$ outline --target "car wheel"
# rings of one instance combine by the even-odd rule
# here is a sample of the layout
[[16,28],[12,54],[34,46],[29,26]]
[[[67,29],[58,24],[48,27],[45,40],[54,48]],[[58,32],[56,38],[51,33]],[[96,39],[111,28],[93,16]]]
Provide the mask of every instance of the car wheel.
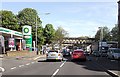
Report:
[[63,61],[63,58],[60,60]]

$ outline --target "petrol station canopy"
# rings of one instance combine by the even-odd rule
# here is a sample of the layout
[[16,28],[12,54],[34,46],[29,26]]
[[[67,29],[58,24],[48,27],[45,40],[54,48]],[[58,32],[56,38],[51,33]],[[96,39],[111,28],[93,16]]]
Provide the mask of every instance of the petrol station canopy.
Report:
[[0,32],[4,37],[8,37],[8,38],[12,37],[18,39],[22,39],[23,37],[23,36],[22,32],[20,32],[12,30],[6,28],[0,27]]

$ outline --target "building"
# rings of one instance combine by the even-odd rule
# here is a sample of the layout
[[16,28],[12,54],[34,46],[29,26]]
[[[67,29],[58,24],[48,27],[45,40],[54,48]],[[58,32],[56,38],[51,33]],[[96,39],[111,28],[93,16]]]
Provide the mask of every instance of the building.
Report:
[[118,26],[119,30],[118,33],[119,37],[118,42],[118,48],[120,48],[120,0],[118,2]]

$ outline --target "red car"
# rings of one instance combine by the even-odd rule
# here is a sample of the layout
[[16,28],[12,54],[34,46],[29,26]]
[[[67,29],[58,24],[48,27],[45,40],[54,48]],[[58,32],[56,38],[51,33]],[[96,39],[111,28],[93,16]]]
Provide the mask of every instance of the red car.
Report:
[[74,50],[72,53],[71,58],[72,62],[74,60],[85,60],[86,62],[86,55],[85,55],[83,50],[81,49],[77,50]]

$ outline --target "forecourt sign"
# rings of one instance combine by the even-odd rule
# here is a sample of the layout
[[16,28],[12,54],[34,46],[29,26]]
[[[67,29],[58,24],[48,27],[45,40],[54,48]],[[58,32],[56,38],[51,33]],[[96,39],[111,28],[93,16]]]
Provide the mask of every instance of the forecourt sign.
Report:
[[22,30],[24,38],[26,42],[26,48],[28,48],[30,52],[31,50],[32,52],[32,37],[31,30],[31,26],[26,25],[24,26],[23,26]]

